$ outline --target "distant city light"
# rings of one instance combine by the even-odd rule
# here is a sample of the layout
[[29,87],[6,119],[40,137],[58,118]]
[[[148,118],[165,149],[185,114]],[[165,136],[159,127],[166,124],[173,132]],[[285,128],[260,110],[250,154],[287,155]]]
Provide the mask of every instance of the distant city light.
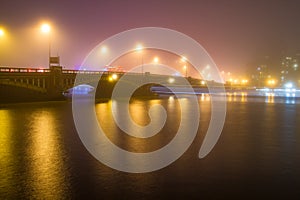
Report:
[[289,82],[285,84],[284,87],[288,89],[289,89],[293,88],[293,84]]
[[243,84],[247,84],[248,82],[248,80],[246,79],[244,79],[240,82]]
[[274,79],[270,79],[269,81],[268,79],[268,84],[271,85],[275,85],[276,81]]
[[169,78],[168,81],[170,83],[174,83],[175,81],[175,79],[173,78]]

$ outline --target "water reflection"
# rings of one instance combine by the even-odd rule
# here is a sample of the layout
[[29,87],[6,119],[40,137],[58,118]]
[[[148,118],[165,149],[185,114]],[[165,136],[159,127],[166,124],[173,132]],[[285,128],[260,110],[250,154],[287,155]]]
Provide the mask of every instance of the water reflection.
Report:
[[[178,102],[172,98],[167,101],[159,99],[154,99],[145,101],[143,100],[134,100],[130,102],[128,110],[129,110],[129,118],[121,107],[124,102],[120,101],[110,101],[104,104],[96,104],[95,109],[99,124],[106,135],[114,144],[123,149],[134,152],[148,152],[157,150],[168,143],[173,137],[176,132],[178,122],[180,119],[180,110],[176,106]],[[148,138],[143,138],[143,128],[151,123],[153,129],[149,129],[154,135]],[[164,117],[159,109],[168,110],[166,122]],[[114,117],[118,120],[122,122],[122,129],[119,128],[114,118]],[[175,125],[171,128],[166,128],[168,123],[172,123]],[[112,110],[113,105],[115,114],[113,117]],[[150,119],[149,111],[154,118]],[[135,137],[129,134],[133,133],[137,136]],[[135,127],[140,125],[141,129]],[[161,107],[154,107],[159,105]]]
[[60,133],[57,129],[59,122],[56,120],[53,112],[45,111],[37,111],[32,113],[32,115],[28,117],[32,120],[30,124],[31,128],[31,140],[27,148],[28,154],[30,161],[30,177],[32,184],[32,192],[31,196],[35,198],[42,198],[46,196],[50,198],[56,199],[65,197],[64,190],[68,187],[65,181],[66,172],[65,170],[63,156],[64,155],[63,151],[64,149],[61,144],[60,137]]
[[296,103],[295,99],[293,99],[287,98],[285,102],[287,104],[295,104]]
[[202,101],[210,101],[210,95],[208,94],[201,94],[199,100]]
[[14,167],[13,157],[14,159],[13,146],[13,141],[12,134],[13,130],[12,123],[11,115],[10,111],[6,110],[0,110],[0,131],[1,129],[0,138],[0,172],[0,189],[4,189],[8,186],[11,185],[15,185],[14,178],[13,170],[10,169]]
[[4,191],[1,195],[8,199],[18,199],[22,197],[37,199],[51,198],[49,199],[67,198],[69,195],[68,190],[70,189],[67,181],[68,173],[65,164],[67,160],[61,138],[61,133],[57,128],[62,125],[55,119],[58,117],[56,112],[31,108],[30,110],[26,108],[19,109],[17,108],[6,110],[0,110],[0,167],[1,171],[0,176],[0,189]]
[[271,95],[267,95],[266,98],[265,102],[268,103],[274,103],[274,97],[275,99],[274,95],[270,94]]
[[[270,104],[278,103],[291,104],[296,104],[300,103],[300,98],[292,97],[285,97],[277,96],[273,93],[266,93],[266,95],[264,96],[252,96],[247,93],[248,92],[244,92],[238,93],[234,92],[232,93],[227,93],[227,101],[230,102],[264,102]],[[202,102],[204,98],[204,97],[202,94],[199,98]]]
[[[209,156],[204,159],[198,159],[199,148],[206,133],[210,118],[211,103],[209,101],[209,95],[199,95],[199,104],[201,115],[197,137],[186,153],[178,160],[171,165],[163,169],[152,173],[140,174],[132,174],[120,172],[109,168],[94,159],[81,144],[72,122],[72,114],[71,109],[61,109],[69,106],[66,102],[60,104],[56,103],[51,107],[40,104],[13,106],[7,109],[0,108],[0,199],[70,199],[74,198],[83,199],[163,199],[184,197],[188,196],[192,198],[210,197],[222,198],[235,195],[238,191],[241,199],[246,196],[271,195],[275,197],[279,194],[288,195],[298,195],[300,156],[300,137],[299,133],[300,115],[299,98],[289,98],[271,97],[266,101],[266,97],[236,96],[236,103],[232,93],[231,100],[228,104],[226,123],[220,140]],[[136,152],[147,152],[154,151],[169,143],[173,139],[181,120],[181,109],[177,99],[171,97],[166,99],[140,101],[136,99],[130,103],[130,112],[134,120],[142,125],[149,123],[148,109],[154,104],[160,104],[166,108],[168,115],[165,127],[156,135],[147,139],[139,139],[129,136],[118,128],[114,122],[111,111],[112,101],[96,104],[96,110],[98,119],[110,140],[121,148]],[[107,149],[102,150],[113,158],[119,155],[115,155]],[[188,98],[185,98],[183,107],[189,110]],[[134,163],[138,165],[145,165],[148,163]],[[215,189],[220,192],[214,194]],[[177,146],[182,145],[178,141]]]

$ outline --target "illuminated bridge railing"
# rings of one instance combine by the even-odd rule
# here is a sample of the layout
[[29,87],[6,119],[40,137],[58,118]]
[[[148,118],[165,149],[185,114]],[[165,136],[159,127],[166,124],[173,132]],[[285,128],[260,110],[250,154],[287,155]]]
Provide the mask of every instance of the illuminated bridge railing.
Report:
[[[51,69],[37,68],[28,68],[10,67],[0,66],[0,74],[1,72],[4,73],[50,73],[51,71]],[[98,71],[80,70],[63,69],[60,71],[64,74],[107,74],[107,75],[112,73],[123,74],[126,72],[112,71]]]
[[[77,70],[63,69],[62,72],[64,74],[99,74],[103,75],[116,74],[124,74],[127,72],[123,71],[122,72],[120,71],[98,71],[82,70]],[[129,73],[132,74],[136,74],[134,73]]]
[[9,67],[0,67],[0,72],[9,73],[49,73],[50,71],[50,69],[34,68],[17,68],[13,67],[15,68]]
[[105,71],[95,71],[79,70],[68,70],[64,69],[63,71],[62,69],[62,73],[67,74],[109,74],[109,72]]

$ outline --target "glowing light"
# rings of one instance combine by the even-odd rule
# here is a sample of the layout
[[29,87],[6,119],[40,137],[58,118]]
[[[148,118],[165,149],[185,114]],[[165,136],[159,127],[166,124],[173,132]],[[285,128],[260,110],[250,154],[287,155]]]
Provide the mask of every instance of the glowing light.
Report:
[[136,51],[140,51],[143,50],[144,46],[143,48],[143,45],[139,44],[137,44],[135,49]]
[[175,79],[173,78],[169,78],[168,81],[170,83],[174,83],[175,81]]
[[118,79],[118,75],[116,74],[114,74],[111,76],[113,80],[117,80]]
[[284,86],[284,87],[289,89],[293,88],[293,84],[289,82],[290,83],[286,83]]
[[106,46],[102,46],[101,49],[101,53],[103,54],[107,53],[108,49]]
[[240,82],[243,84],[247,84],[248,82],[248,80],[244,79]]
[[185,77],[187,77],[187,66],[185,65],[184,64],[183,68],[185,71]]
[[4,29],[0,28],[0,37],[4,36],[5,34],[5,33]]
[[43,33],[49,33],[51,30],[51,26],[49,24],[45,23],[46,24],[42,24],[40,28]]
[[202,80],[200,83],[201,85],[205,85],[206,83],[206,82]]
[[153,59],[154,63],[158,63],[159,62],[159,58],[157,57],[156,57]]
[[187,60],[188,59],[184,56],[182,56],[181,59],[182,62],[186,62]]
[[174,96],[169,96],[169,100],[172,101],[174,101]]
[[273,79],[269,80],[268,79],[268,83],[269,85],[273,85],[277,82]]

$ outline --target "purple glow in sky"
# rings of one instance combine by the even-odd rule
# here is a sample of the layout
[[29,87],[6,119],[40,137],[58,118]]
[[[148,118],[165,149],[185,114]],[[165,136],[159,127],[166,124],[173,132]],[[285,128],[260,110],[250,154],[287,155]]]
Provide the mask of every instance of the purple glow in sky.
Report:
[[221,70],[236,72],[243,72],[247,64],[253,62],[265,56],[277,57],[283,54],[294,54],[300,52],[300,28],[299,24],[300,14],[299,10],[300,2],[291,0],[284,1],[272,0],[236,1],[232,0],[224,1],[209,0],[203,1],[180,0],[150,1],[139,0],[127,1],[105,0],[81,1],[77,0],[69,1],[54,0],[50,1],[40,1],[2,0],[0,8],[0,26],[5,28],[6,36],[0,40],[0,66],[38,67],[47,65],[48,38],[39,32],[38,27],[42,21],[49,21],[52,26],[51,47],[53,56],[60,55],[62,65],[66,68],[73,68],[81,63],[89,51],[99,43],[109,37],[123,31],[134,28],[151,26],[169,28],[183,33],[195,39],[207,50]]

